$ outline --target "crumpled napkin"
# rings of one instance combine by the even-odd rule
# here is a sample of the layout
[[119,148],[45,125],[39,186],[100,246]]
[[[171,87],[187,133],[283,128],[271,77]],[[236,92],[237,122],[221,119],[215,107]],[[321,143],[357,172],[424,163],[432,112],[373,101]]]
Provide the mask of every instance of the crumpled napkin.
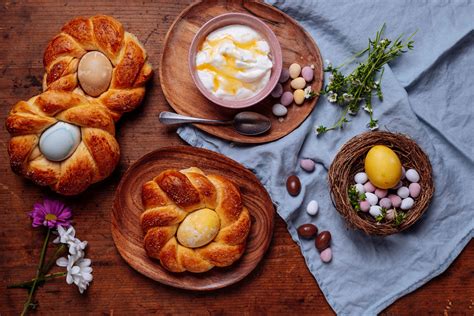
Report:
[[[277,212],[287,222],[290,235],[300,247],[309,268],[334,311],[339,314],[375,315],[400,297],[414,290],[445,270],[473,236],[474,186],[473,141],[474,33],[474,4],[469,1],[329,1],[269,1],[295,19],[314,37],[325,59],[330,59],[334,65],[340,64],[355,53],[366,47],[368,38],[373,36],[383,23],[387,24],[386,36],[393,39],[401,33],[410,34],[416,31],[414,49],[386,67],[382,84],[385,101],[374,104],[374,112],[381,129],[408,134],[427,152],[432,162],[436,191],[430,207],[419,222],[403,233],[387,237],[370,237],[361,232],[349,229],[331,203],[327,183],[327,171],[338,149],[352,137],[367,130],[368,115],[360,112],[343,131],[330,132],[320,137],[315,136],[314,125],[331,125],[338,117],[340,109],[321,97],[314,111],[300,127],[282,139],[271,143],[254,146],[234,144],[216,138],[189,126],[179,128],[178,133],[188,144],[217,151],[238,161],[255,173],[269,192],[277,208]],[[298,226],[307,222],[315,223],[320,230],[329,230],[332,234],[333,261],[328,264],[322,263],[312,241],[299,239],[296,232]],[[291,173],[297,174],[303,184],[298,197],[289,197],[284,182]],[[311,158],[317,162],[316,172],[306,173],[298,166],[300,158]],[[320,210],[318,216],[310,217],[305,211],[306,206],[313,198],[319,202]]]

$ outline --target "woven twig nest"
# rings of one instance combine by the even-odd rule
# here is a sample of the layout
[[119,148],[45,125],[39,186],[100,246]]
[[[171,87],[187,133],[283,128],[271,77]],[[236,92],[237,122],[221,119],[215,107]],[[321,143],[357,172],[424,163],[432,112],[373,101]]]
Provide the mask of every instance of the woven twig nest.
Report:
[[[432,168],[428,157],[420,147],[411,139],[403,134],[380,131],[375,132],[367,132],[354,137],[345,144],[339,151],[330,167],[328,175],[328,179],[333,201],[337,210],[346,220],[352,227],[360,229],[366,233],[372,235],[389,235],[403,231],[415,223],[427,209],[434,193],[434,187],[432,175]],[[415,204],[410,210],[406,211],[406,217],[401,224],[396,225],[392,222],[385,222],[377,223],[374,218],[367,213],[361,211],[357,212],[351,206],[348,193],[349,187],[354,184],[354,178],[355,174],[364,170],[364,160],[368,151],[375,145],[384,145],[390,148],[397,154],[400,159],[402,164],[407,170],[411,168],[416,169],[420,176],[421,193],[415,200]],[[408,183],[404,178],[404,186]]]

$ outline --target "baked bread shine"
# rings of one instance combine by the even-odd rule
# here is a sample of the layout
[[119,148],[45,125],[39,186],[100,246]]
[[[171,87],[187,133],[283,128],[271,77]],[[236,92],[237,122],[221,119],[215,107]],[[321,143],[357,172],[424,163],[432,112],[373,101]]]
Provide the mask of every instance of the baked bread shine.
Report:
[[149,256],[159,260],[164,268],[173,272],[181,272],[188,271],[198,273],[207,271],[215,267],[227,267],[239,259],[245,250],[247,236],[250,230],[251,222],[249,212],[243,204],[239,188],[232,182],[226,178],[219,175],[205,175],[200,169],[193,167],[180,171],[168,169],[162,172],[152,180],[144,184],[142,190],[142,199],[144,210],[141,216],[141,225],[145,235],[144,240],[144,248]]
[[[57,91],[47,91],[26,101],[20,101],[12,108],[6,120],[6,127],[11,136],[8,146],[11,168],[17,173],[23,175],[39,185],[49,186],[55,191],[64,195],[73,195],[82,192],[91,184],[99,181],[110,175],[119,161],[120,153],[119,146],[114,136],[115,132],[114,120],[109,110],[99,102],[84,97],[73,93]],[[49,160],[39,151],[39,142],[41,133],[59,121],[70,123],[80,127],[81,133],[81,141],[71,156],[64,160],[57,162]]]
[[114,115],[115,121],[119,118],[121,113],[131,111],[141,103],[145,93],[145,83],[151,78],[153,71],[152,67],[148,60],[146,50],[134,35],[125,31],[121,23],[112,17],[103,15],[98,15],[89,18],[85,17],[79,17],[75,18],[62,27],[61,32],[50,41],[44,53],[43,62],[46,72],[43,79],[43,91],[49,90],[72,91],[86,94],[79,84],[77,72],[81,58],[89,51],[96,51],[105,55],[110,61],[113,67],[110,84],[106,91],[97,97]]
[[82,192],[91,184],[99,181],[109,176],[118,163],[120,155],[119,147],[115,137],[115,123],[123,114],[136,108],[143,99],[145,92],[145,83],[151,78],[153,71],[145,50],[136,37],[124,30],[120,22],[109,16],[98,15],[90,18],[78,17],[65,24],[60,33],[50,41],[45,51],[43,61],[46,71],[43,81],[43,93],[26,101],[21,101],[14,105],[6,121],[6,127],[11,136],[8,148],[11,166],[14,171],[30,179],[38,185],[49,186],[55,191],[64,195],[74,195]]

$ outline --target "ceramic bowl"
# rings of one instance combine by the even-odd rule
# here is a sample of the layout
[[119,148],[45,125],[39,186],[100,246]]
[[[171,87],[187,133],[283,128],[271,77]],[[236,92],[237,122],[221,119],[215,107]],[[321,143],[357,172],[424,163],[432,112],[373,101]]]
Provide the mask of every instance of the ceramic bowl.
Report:
[[[202,94],[210,101],[225,108],[238,109],[249,107],[258,103],[268,96],[272,91],[278,82],[282,68],[282,53],[280,45],[276,36],[270,28],[261,20],[251,15],[240,13],[228,13],[217,16],[205,23],[198,31],[194,37],[191,44],[188,57],[188,62],[190,73],[195,84]],[[196,55],[201,44],[206,39],[207,35],[215,30],[231,24],[247,25],[259,33],[267,42],[270,48],[270,52],[269,56],[272,61],[273,65],[270,78],[266,86],[257,94],[250,98],[239,100],[224,100],[214,95],[205,88],[198,75],[196,69]]]

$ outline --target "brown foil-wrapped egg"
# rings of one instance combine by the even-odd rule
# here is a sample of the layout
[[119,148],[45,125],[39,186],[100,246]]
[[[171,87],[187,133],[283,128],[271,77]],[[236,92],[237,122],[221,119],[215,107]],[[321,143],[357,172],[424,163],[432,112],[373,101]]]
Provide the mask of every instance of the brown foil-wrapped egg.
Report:
[[103,54],[97,51],[92,51],[85,54],[81,59],[78,66],[78,79],[81,86],[85,93],[91,96],[96,97],[106,91],[109,87],[112,75],[112,65],[109,59]]

